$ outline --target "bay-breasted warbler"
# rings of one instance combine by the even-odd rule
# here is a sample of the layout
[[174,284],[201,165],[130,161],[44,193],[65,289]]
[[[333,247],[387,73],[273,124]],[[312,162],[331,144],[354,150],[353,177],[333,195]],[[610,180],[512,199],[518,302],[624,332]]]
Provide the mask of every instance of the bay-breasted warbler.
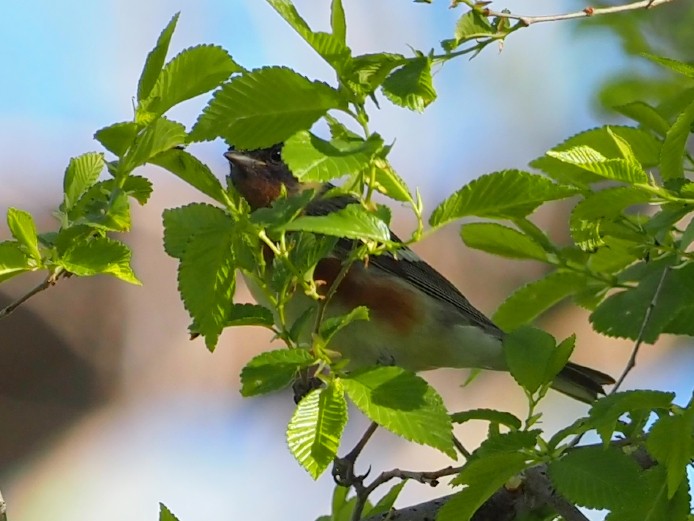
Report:
[[[328,315],[344,314],[358,306],[368,306],[370,320],[352,322],[334,336],[328,347],[349,360],[347,369],[379,364],[395,365],[414,372],[438,368],[478,368],[507,371],[502,345],[504,332],[472,305],[454,285],[405,245],[395,252],[372,256],[365,261],[354,262],[339,283],[328,304]],[[270,206],[282,194],[295,195],[305,189],[281,159],[281,144],[269,148],[250,151],[229,150],[224,156],[230,161],[232,183],[249,204],[252,210]],[[609,375],[574,363],[567,363],[552,383],[552,387],[581,401],[590,402],[603,392],[602,386],[615,383]],[[341,239],[331,254],[317,263],[313,277],[323,288],[330,288],[341,270],[344,260],[352,249],[353,241]],[[331,197],[326,193],[332,185],[317,186],[316,195],[304,210],[306,215],[324,215],[358,202],[354,197],[343,195]],[[287,314],[292,320],[298,318],[314,301],[299,291],[293,298]],[[263,293],[251,283],[248,288],[259,303],[264,304]],[[391,240],[400,242],[392,232]]]

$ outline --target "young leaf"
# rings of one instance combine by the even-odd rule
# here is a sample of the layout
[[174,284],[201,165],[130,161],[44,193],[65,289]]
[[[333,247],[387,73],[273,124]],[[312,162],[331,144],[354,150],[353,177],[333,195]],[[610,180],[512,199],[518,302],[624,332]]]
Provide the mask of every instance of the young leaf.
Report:
[[347,420],[347,406],[341,381],[337,379],[324,388],[313,390],[300,401],[288,426],[286,435],[289,449],[296,459],[309,473],[316,480],[330,464],[336,456],[343,430]]
[[[660,161],[661,142],[649,132],[636,128],[613,125],[609,127],[613,134],[617,135],[626,141],[631,147],[634,152],[639,163],[645,168],[651,168],[657,166]],[[579,187],[586,187],[595,182],[602,180],[602,178],[576,166],[559,160],[549,155],[531,161],[530,166],[539,169],[558,182]],[[567,151],[578,146],[582,146],[590,148],[609,159],[616,159],[621,157],[615,142],[607,132],[607,127],[602,127],[583,132],[573,136],[551,150],[557,152]]]
[[358,95],[363,99],[372,95],[377,88],[382,85],[387,76],[396,68],[406,64],[408,60],[402,54],[384,53],[375,53],[373,54],[365,54],[354,57],[349,63],[349,70],[343,72],[344,80],[354,93]]
[[305,21],[300,15],[290,0],[266,0],[300,36],[334,69],[340,74],[348,63],[351,54],[349,48],[345,46],[344,38],[341,38],[339,26],[336,34],[331,34],[320,32],[313,32]]
[[346,102],[338,91],[324,83],[310,80],[285,67],[264,67],[236,77],[219,89],[206,107],[188,136],[191,141],[203,141],[222,137],[228,142],[241,149],[263,148],[283,141],[298,131],[308,129],[329,110],[346,108]]
[[660,417],[653,426],[647,438],[646,445],[649,452],[661,465],[665,466],[667,473],[667,482],[668,498],[671,499],[675,495],[686,475],[686,469],[694,453],[694,442],[692,436],[694,432],[694,408],[690,407],[682,414]]
[[132,145],[123,157],[119,169],[120,174],[123,175],[130,173],[133,169],[148,162],[155,156],[162,152],[169,150],[184,143],[186,139],[185,127],[181,124],[162,117],[157,119],[146,127],[135,138]]
[[302,216],[286,224],[280,228],[289,231],[305,231],[320,234],[353,239],[372,240],[386,242],[391,240],[390,231],[387,224],[358,204],[351,204],[343,208],[324,216]]
[[490,409],[474,409],[451,414],[451,421],[454,423],[463,423],[472,420],[481,420],[496,424],[504,425],[515,431],[521,428],[522,424],[521,420],[511,413]]
[[299,131],[287,140],[282,150],[282,157],[295,176],[304,182],[316,181],[323,182],[340,177],[346,174],[359,172],[368,166],[372,158],[383,146],[383,140],[376,133],[367,140],[352,140],[348,141],[340,140],[324,141],[308,131]]
[[137,92],[137,98],[139,102],[148,96],[158,77],[164,64],[170,41],[181,12],[177,12],[172,18],[161,33],[154,48],[148,55],[139,80]]
[[570,228],[573,240],[583,251],[592,251],[606,243],[601,234],[601,225],[604,220],[612,220],[618,218],[627,209],[633,206],[650,202],[654,197],[652,193],[639,187],[629,186],[618,186],[591,193],[576,205],[572,211],[570,219]]
[[375,158],[373,166],[375,175],[373,187],[379,192],[397,201],[414,204],[414,200],[405,182],[394,170],[387,160],[379,158]]
[[547,261],[547,254],[541,246],[528,236],[512,228],[495,223],[470,223],[462,226],[460,234],[462,239],[467,246],[500,256],[518,259],[533,259],[543,261]]
[[23,272],[33,269],[26,254],[19,242],[13,241],[2,241],[0,244],[0,281],[6,280]]
[[299,369],[307,367],[314,363],[314,357],[305,349],[280,349],[262,353],[253,358],[241,371],[241,394],[246,397],[269,393],[282,389],[290,385],[296,376]]
[[586,275],[575,272],[569,272],[555,271],[543,278],[529,283],[514,291],[501,305],[493,315],[494,322],[505,330],[512,330],[533,320],[547,309],[569,296],[585,288],[587,283]]
[[137,109],[136,121],[148,122],[161,115],[177,104],[212,90],[228,79],[230,75],[243,70],[229,55],[225,50],[220,47],[211,45],[201,45],[184,50],[175,57],[163,68],[149,94],[145,99],[141,99]]
[[394,433],[408,440],[433,447],[455,458],[456,453],[453,445],[451,422],[441,399],[434,389],[421,378],[398,367],[391,366],[362,369],[354,372],[343,379],[344,387],[349,397],[365,415],[375,422]]
[[498,453],[489,455],[469,461],[454,480],[454,484],[463,484],[468,485],[464,490],[454,495],[439,511],[437,515],[437,521],[470,521],[479,507],[510,479],[521,472],[528,466],[525,455],[517,453]]
[[96,237],[89,240],[82,240],[66,250],[62,256],[57,260],[57,264],[63,266],[66,270],[79,276],[91,276],[101,274],[109,274],[127,282],[138,285],[142,284],[134,274],[130,265],[131,251],[124,243],[104,237]]
[[134,121],[129,121],[114,124],[96,131],[94,138],[100,142],[106,149],[118,157],[122,157],[133,142],[141,127]]
[[62,211],[69,211],[72,207],[79,199],[97,180],[105,164],[103,154],[99,153],[87,153],[71,159],[65,173],[63,183],[64,199]]
[[227,324],[230,316],[230,306],[235,289],[235,266],[232,253],[232,227],[229,219],[226,226],[218,233],[197,233],[190,238],[185,246],[181,259],[178,275],[178,287],[184,304],[193,319],[191,329],[205,337],[205,344],[210,351],[214,350],[220,333]]
[[567,453],[562,459],[549,463],[549,476],[559,492],[572,502],[585,507],[601,509],[618,509],[640,499],[646,491],[645,483],[640,476],[640,467],[631,457],[624,454],[621,449],[614,447],[582,447],[574,451]]
[[151,158],[150,162],[166,169],[187,183],[218,202],[224,205],[226,200],[223,188],[219,181],[210,170],[208,166],[186,151],[176,148],[164,151]]
[[522,387],[532,393],[536,392],[542,385],[550,382],[563,366],[557,367],[557,348],[554,338],[546,332],[528,326],[517,329],[506,335],[503,342],[504,353],[506,361],[512,376]]
[[516,170],[506,170],[481,176],[456,192],[438,206],[431,215],[429,222],[432,227],[440,227],[454,220],[467,216],[472,216],[510,219],[527,216],[539,206],[547,201],[566,198],[578,193],[577,189],[567,186],[556,184],[546,177]]
[[471,9],[460,17],[457,22],[455,28],[454,39],[445,40],[440,43],[446,52],[450,52],[456,48],[461,44],[472,39],[483,38],[491,36],[496,32],[486,16],[485,16],[476,9]]
[[358,306],[346,314],[328,318],[322,322],[320,332],[322,337],[327,344],[332,338],[336,334],[345,327],[357,320],[369,320],[369,309],[365,306]]
[[7,220],[8,226],[13,237],[23,246],[24,250],[35,262],[41,262],[41,254],[39,250],[37,232],[36,226],[32,216],[28,212],[10,207],[7,212]]
[[694,78],[694,65],[680,61],[664,57],[654,55],[646,53],[642,53],[642,56],[652,61],[668,68],[675,72],[686,76],[690,78]]
[[[398,483],[389,489],[387,493],[371,508],[364,510],[363,515],[367,517],[373,517],[378,515],[387,516],[394,506],[394,504],[401,492],[407,482],[406,479]],[[388,519],[385,516],[383,519]]]
[[185,253],[186,247],[191,238],[196,234],[217,235],[221,236],[230,231],[231,223],[230,217],[221,209],[208,204],[195,203],[173,209],[168,209],[163,212],[164,238],[164,248],[167,254],[180,260]]
[[684,176],[683,163],[683,159],[686,149],[686,145],[690,135],[694,121],[694,101],[692,101],[682,113],[677,118],[672,126],[668,131],[662,146],[661,157],[660,174],[664,180],[680,179]]
[[648,175],[638,163],[624,159],[609,159],[590,147],[582,146],[578,146],[566,151],[548,151],[547,155],[568,164],[573,165],[606,179],[624,182],[630,184],[644,184],[648,183]]
[[436,99],[436,92],[433,86],[431,71],[431,59],[425,56],[418,56],[409,59],[407,63],[393,72],[383,81],[382,89],[385,96],[396,105],[421,112],[432,102]]
[[332,35],[340,42],[344,45],[346,44],[346,22],[344,9],[342,4],[342,0],[332,0],[331,5],[331,23]]
[[271,327],[274,323],[272,312],[264,306],[252,304],[241,304],[235,303],[230,305],[227,326],[252,326]]

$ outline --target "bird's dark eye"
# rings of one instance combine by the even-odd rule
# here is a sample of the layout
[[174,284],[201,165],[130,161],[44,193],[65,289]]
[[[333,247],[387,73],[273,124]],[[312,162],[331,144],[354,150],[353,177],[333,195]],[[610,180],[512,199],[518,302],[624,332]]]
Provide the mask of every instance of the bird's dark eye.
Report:
[[274,161],[281,161],[282,157],[281,156],[281,148],[277,148],[272,150],[270,158]]

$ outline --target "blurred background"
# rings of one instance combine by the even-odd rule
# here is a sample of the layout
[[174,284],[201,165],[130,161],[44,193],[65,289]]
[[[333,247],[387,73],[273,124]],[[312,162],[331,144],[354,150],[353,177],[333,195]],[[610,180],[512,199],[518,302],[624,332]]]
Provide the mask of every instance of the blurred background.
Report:
[[[202,198],[156,167],[140,170],[154,182],[155,191],[148,206],[134,208],[134,231],[123,238],[134,248],[133,265],[144,286],[136,287],[105,277],[66,280],[32,299],[0,324],[0,486],[12,521],[155,520],[161,500],[183,521],[279,517],[309,520],[329,511],[332,478],[327,474],[315,484],[287,452],[283,432],[294,408],[290,394],[242,400],[238,392],[238,371],[253,355],[271,345],[269,336],[250,327],[225,332],[215,353],[208,353],[201,340],[188,341],[188,319],[176,291],[176,263],[162,252],[161,210]],[[0,22],[0,213],[13,206],[33,212],[43,232],[57,227],[50,213],[59,203],[64,170],[70,157],[101,148],[91,137],[97,129],[130,118],[140,70],[161,29],[176,11],[183,11],[171,47],[173,53],[200,42],[221,45],[246,68],[275,64],[289,65],[309,77],[332,81],[330,71],[262,0],[100,0],[6,2]],[[600,108],[620,93],[667,93],[669,80],[632,55],[646,42],[676,58],[691,41],[692,3],[678,2],[647,13],[625,16],[618,32],[599,27],[617,18],[596,19],[589,30],[576,22],[541,24],[511,36],[502,52],[491,48],[475,59],[450,62],[434,76],[440,98],[423,114],[409,113],[383,101],[370,126],[396,145],[390,157],[401,175],[421,191],[429,211],[449,193],[479,175],[504,168],[524,168],[529,161],[576,132],[619,119]],[[408,54],[410,46],[426,51],[452,34],[459,11],[449,9],[446,0],[427,5],[397,0],[345,0],[349,44],[356,53],[386,50]],[[419,253],[458,285],[475,305],[490,314],[516,286],[540,276],[544,267],[532,263],[501,260],[465,249],[454,226],[418,246]],[[525,415],[523,395],[507,374],[486,374],[464,389],[465,371],[437,371],[426,375],[441,391],[451,409],[494,407]],[[690,347],[667,340],[656,346],[646,346],[624,388],[644,387],[679,392],[681,401],[689,399],[694,352]],[[568,305],[543,319],[543,326],[559,337],[578,332],[576,360],[618,376],[632,344],[599,337],[590,331],[586,313]],[[443,456],[379,431],[360,461],[375,472],[392,468],[433,469],[449,464]],[[507,0],[494,6],[523,14],[545,14],[579,9],[585,6],[569,0]],[[562,427],[586,407],[556,394],[547,400],[545,426],[550,431]],[[295,3],[314,28],[328,29],[329,2],[303,0]],[[213,142],[192,148],[221,177],[227,173],[223,142]],[[23,276],[0,286],[0,307],[30,290],[42,277]],[[561,239],[567,208],[559,205],[539,211],[537,218]],[[448,493],[446,488],[407,484],[400,506]],[[196,99],[175,110],[172,117],[190,126],[207,99]],[[353,410],[343,446],[348,451],[368,424]],[[466,445],[474,447],[484,433],[473,425],[458,432]],[[395,231],[406,236],[413,221],[403,211],[395,216]],[[10,236],[6,227],[0,224],[0,240]]]

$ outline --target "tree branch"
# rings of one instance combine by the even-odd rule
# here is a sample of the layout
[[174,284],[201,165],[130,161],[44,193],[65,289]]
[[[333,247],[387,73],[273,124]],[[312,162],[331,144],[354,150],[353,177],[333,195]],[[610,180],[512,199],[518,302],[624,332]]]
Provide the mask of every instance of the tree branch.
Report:
[[42,282],[34,288],[4,308],[0,309],[0,320],[8,316],[13,312],[21,305],[35,295],[55,285],[60,278],[66,278],[70,276],[70,273],[63,271],[57,271],[52,273]]
[[589,6],[580,11],[570,13],[553,15],[532,16],[516,15],[511,13],[499,12],[486,8],[482,9],[482,13],[486,16],[491,16],[520,21],[523,25],[528,26],[537,23],[566,20],[589,17],[651,8],[675,1],[673,0],[641,0],[632,3],[614,6],[593,8]]
[[667,275],[670,271],[672,267],[668,266],[664,268],[651,300],[645,312],[635,344],[628,362],[619,378],[609,394],[614,394],[620,387],[628,374],[636,365],[636,359],[644,338],[645,332],[658,299]]

